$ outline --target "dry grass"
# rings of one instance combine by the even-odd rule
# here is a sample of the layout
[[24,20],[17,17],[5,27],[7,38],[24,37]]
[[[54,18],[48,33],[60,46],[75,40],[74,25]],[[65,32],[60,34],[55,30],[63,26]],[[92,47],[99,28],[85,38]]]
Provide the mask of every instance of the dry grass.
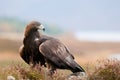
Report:
[[97,61],[97,63],[95,67],[93,72],[89,72],[89,80],[120,80],[120,61],[115,59],[110,59],[112,60],[109,59],[105,59],[107,60],[101,60]]
[[32,68],[28,65],[24,63],[19,62],[15,62],[8,66],[3,68],[4,67],[0,68],[0,80],[6,80],[7,78],[7,76],[13,76],[17,79],[15,80],[85,80],[89,79],[87,80],[120,80],[120,61],[116,60],[110,60],[106,59],[108,60],[101,60],[97,61],[97,64],[96,65],[88,64],[85,66],[85,68],[87,75],[87,79],[85,77],[84,79],[80,79],[72,77],[72,79],[66,78],[69,74],[71,74],[70,72],[65,70],[66,71],[62,70],[58,70],[57,73],[56,73],[52,76],[51,77],[48,73],[48,69],[43,67],[37,66],[34,68]]
[[36,68],[32,68],[29,66],[27,66],[23,64],[13,64],[15,65],[8,66],[4,68],[1,68],[0,71],[0,80],[6,80],[7,78],[7,76],[11,76],[15,77],[16,80],[64,80],[65,77],[64,76],[62,73],[57,73],[52,76],[49,76],[48,74],[48,70],[46,68],[42,67],[36,66]]

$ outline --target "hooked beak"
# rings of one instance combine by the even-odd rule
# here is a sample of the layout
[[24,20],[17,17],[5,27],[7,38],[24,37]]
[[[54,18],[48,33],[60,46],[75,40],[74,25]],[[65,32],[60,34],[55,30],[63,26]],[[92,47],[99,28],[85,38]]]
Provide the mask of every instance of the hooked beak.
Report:
[[45,31],[45,28],[42,24],[41,26],[40,24],[39,29]]

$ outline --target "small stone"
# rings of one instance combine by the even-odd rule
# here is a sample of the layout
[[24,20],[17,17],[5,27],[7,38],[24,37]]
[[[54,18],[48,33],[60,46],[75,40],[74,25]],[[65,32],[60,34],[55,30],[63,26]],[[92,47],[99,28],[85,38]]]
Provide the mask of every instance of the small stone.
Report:
[[67,76],[68,77],[64,80],[87,80],[87,75],[83,72],[76,72],[78,73],[69,74],[71,75]]
[[15,80],[15,77],[11,76],[7,76],[7,80]]

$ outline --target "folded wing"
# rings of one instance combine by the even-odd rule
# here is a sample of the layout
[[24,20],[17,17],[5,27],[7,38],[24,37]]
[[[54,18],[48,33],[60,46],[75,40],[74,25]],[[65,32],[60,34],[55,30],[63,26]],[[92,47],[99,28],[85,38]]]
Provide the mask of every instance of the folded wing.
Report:
[[42,43],[39,48],[40,52],[43,54],[47,61],[47,62],[51,62],[47,64],[50,64],[55,67],[57,68],[64,69],[68,69],[72,71],[73,72],[85,71],[74,61],[74,58],[72,54],[70,52],[66,47],[66,46],[62,44],[59,40],[52,38],[54,39],[50,39]]

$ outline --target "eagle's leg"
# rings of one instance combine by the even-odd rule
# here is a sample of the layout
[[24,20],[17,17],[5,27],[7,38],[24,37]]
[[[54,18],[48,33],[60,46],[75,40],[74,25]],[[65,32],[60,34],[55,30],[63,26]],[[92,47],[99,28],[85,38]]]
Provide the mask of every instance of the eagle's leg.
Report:
[[54,66],[50,65],[49,66],[49,74],[52,76],[55,72],[56,68]]
[[52,69],[54,68],[50,69],[49,73],[50,71],[50,75],[53,75],[54,74],[56,69]]

